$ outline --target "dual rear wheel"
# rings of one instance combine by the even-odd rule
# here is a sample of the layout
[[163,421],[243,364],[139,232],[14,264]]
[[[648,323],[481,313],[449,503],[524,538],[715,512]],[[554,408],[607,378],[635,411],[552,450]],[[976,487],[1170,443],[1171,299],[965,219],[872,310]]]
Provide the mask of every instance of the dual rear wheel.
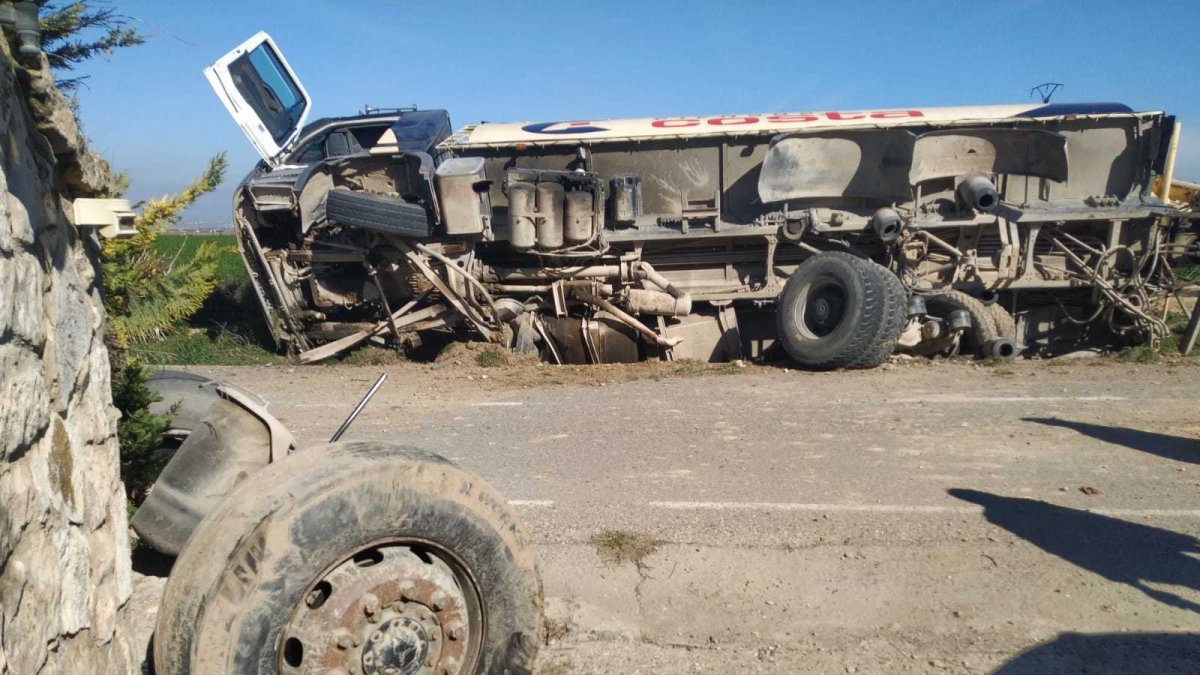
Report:
[[787,282],[777,304],[778,339],[789,356],[802,365],[815,369],[868,368],[881,364],[894,350],[907,316],[907,294],[900,280],[889,270],[871,261],[843,252],[825,252],[813,256],[800,265]]

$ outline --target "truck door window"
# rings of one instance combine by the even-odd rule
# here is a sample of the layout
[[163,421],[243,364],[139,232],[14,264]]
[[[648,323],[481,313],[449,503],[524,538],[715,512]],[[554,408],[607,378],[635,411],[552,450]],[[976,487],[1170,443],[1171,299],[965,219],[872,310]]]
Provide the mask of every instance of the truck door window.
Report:
[[263,43],[253,50],[235,60],[229,67],[229,72],[238,91],[255,111],[277,143],[286,139],[296,123],[301,117],[307,104],[302,94],[288,75],[276,55],[267,44]]

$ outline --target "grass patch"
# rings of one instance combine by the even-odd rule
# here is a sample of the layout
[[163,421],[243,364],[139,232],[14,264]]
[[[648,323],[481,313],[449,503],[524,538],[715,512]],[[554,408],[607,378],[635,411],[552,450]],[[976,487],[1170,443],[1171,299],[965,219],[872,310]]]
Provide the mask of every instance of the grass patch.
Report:
[[134,345],[128,351],[143,363],[155,365],[259,365],[283,363],[286,359],[253,337],[249,337],[233,330],[214,329],[209,331],[185,327],[158,340]]
[[593,536],[591,542],[601,560],[614,564],[619,564],[629,562],[640,568],[644,565],[644,560],[659,548],[661,541],[641,533],[616,530],[605,530]]
[[198,312],[184,325],[160,338],[133,345],[129,351],[144,363],[155,365],[259,365],[285,362],[285,358],[278,354],[266,327],[258,301],[251,286],[233,234],[162,234],[154,241],[154,248],[169,262],[189,259],[203,243],[217,244],[219,248],[217,271],[218,285]]
[[1147,364],[1157,363],[1161,356],[1160,351],[1155,349],[1149,345],[1138,345],[1125,349],[1117,354],[1117,358],[1130,363]]
[[510,361],[510,353],[506,351],[502,351],[498,349],[489,348],[481,351],[476,355],[475,360],[478,366],[487,368],[509,365]]
[[342,364],[360,366],[385,366],[408,361],[404,354],[397,350],[373,345],[366,345],[347,354],[339,360],[335,358],[325,360],[326,365],[333,365]]
[[1188,320],[1182,313],[1172,313],[1167,316],[1166,321],[1170,333],[1160,341],[1159,350],[1152,349],[1150,345],[1139,345],[1127,348],[1117,353],[1116,358],[1130,363],[1149,364],[1157,363],[1164,359],[1176,359],[1180,362],[1186,362],[1191,363],[1200,362],[1200,350],[1195,350],[1187,357],[1180,356],[1179,352]]
[[1189,265],[1185,266],[1177,267],[1172,270],[1177,278],[1186,281],[1195,281],[1200,278],[1200,265]]

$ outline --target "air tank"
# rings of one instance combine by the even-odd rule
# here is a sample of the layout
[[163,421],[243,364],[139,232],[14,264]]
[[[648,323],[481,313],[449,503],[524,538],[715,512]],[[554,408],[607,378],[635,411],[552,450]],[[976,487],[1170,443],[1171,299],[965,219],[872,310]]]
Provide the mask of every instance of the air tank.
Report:
[[564,208],[564,235],[566,243],[571,245],[583,243],[591,239],[594,231],[593,224],[593,197],[590,192],[579,190],[566,193]]
[[552,182],[542,182],[537,185],[536,194],[537,217],[536,221],[536,241],[538,248],[545,250],[561,248],[564,242],[563,235],[563,212],[564,188],[560,183]]
[[533,184],[526,182],[511,182],[508,187],[510,242],[513,247],[520,250],[525,250],[533,248],[536,242],[536,231],[535,224],[536,210],[536,190]]

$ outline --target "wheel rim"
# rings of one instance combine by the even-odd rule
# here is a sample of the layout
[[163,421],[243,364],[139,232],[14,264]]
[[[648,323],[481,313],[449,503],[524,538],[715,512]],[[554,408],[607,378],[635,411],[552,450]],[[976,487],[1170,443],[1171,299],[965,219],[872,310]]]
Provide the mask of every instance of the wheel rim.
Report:
[[451,554],[425,543],[392,541],[361,547],[324,572],[302,595],[280,637],[279,672],[288,674],[311,673],[323,675],[463,675],[474,671],[484,627],[479,595],[474,580]]
[[847,299],[845,288],[833,278],[822,277],[813,281],[804,291],[797,304],[800,314],[798,323],[802,334],[808,339],[818,339],[829,335],[843,322],[846,313]]

